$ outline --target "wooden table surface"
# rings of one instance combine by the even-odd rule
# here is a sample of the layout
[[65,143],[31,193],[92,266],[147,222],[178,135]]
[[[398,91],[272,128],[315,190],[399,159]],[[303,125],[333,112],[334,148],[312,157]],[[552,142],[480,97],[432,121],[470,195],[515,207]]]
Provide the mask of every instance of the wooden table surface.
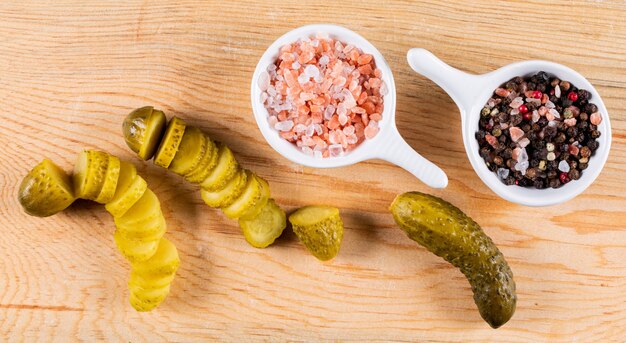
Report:
[[[623,0],[589,1],[409,1],[310,2],[289,0],[273,1],[25,1],[3,0],[0,4],[0,222],[0,341],[214,341],[350,340],[463,341],[624,341],[626,337],[626,54],[626,4]],[[604,97],[613,125],[613,145],[608,162],[596,182],[581,195],[565,204],[546,208],[527,208],[500,200],[480,180],[470,166],[462,146],[459,112],[449,97],[433,83],[411,71],[405,60],[406,51],[413,47],[424,47],[455,67],[479,74],[523,59],[546,59],[565,64],[584,74]],[[398,128],[412,146],[445,170],[451,180],[446,190],[429,189],[405,171],[379,160],[338,169],[320,170],[299,166],[281,157],[265,143],[253,119],[249,98],[250,78],[260,56],[274,39],[298,25],[321,22],[336,23],[357,31],[378,47],[390,64],[396,79]],[[308,254],[290,230],[267,250],[252,249],[244,240],[236,223],[204,205],[196,188],[156,166],[134,158],[121,136],[121,121],[132,108],[151,104],[193,123],[231,147],[243,165],[269,180],[274,198],[289,211],[306,204],[324,203],[340,207],[347,228],[339,257],[323,264]],[[153,313],[136,313],[127,302],[128,266],[113,244],[114,223],[101,205],[79,201],[63,213],[45,219],[26,216],[15,197],[22,176],[45,156],[70,171],[77,153],[84,148],[100,148],[133,162],[159,197],[170,227],[167,236],[178,245],[182,262],[169,298]],[[460,272],[408,239],[395,225],[387,209],[396,194],[409,190],[426,191],[450,200],[478,221],[501,249],[514,272],[519,297],[516,315],[503,327],[495,331],[480,319],[469,285]]]

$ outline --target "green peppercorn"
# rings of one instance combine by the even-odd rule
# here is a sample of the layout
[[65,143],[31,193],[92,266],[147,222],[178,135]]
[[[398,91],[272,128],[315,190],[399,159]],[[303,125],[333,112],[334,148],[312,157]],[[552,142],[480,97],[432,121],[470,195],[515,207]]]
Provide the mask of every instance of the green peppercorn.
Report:
[[494,127],[492,131],[492,135],[495,137],[500,137],[502,133],[502,131],[500,127]]
[[489,115],[491,111],[488,107],[484,107],[481,111],[481,116],[483,117],[485,117],[489,116]]

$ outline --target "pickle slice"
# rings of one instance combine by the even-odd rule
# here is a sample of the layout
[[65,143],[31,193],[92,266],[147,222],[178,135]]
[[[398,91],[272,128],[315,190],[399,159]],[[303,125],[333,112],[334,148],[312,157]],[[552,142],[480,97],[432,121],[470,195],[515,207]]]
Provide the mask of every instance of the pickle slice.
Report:
[[252,219],[248,220],[239,219],[239,224],[242,229],[245,238],[248,243],[254,247],[259,248],[265,248],[274,242],[282,233],[286,225],[286,216],[284,211],[277,205],[273,199],[269,199],[258,215]]
[[119,194],[116,192],[114,199],[105,205],[105,209],[115,218],[123,216],[143,195],[147,188],[147,183],[140,175],[136,175],[129,186],[124,191]]
[[152,218],[139,223],[129,224],[119,223],[116,220],[116,227],[125,238],[129,240],[147,241],[152,240],[157,240],[163,237],[167,228],[165,220],[161,214]]
[[170,275],[175,273],[180,263],[178,252],[174,244],[166,238],[162,238],[159,242],[157,251],[150,259],[133,263],[132,266],[134,272],[143,277],[161,277]]
[[114,238],[117,248],[128,261],[132,263],[138,263],[150,259],[156,252],[158,248],[160,240],[142,241],[130,240],[125,238],[117,229],[114,234]]
[[133,271],[130,277],[129,284],[134,284],[140,287],[145,289],[154,288],[159,288],[171,284],[176,274],[174,273],[164,276],[139,275]]
[[187,126],[182,137],[178,150],[175,154],[168,168],[168,169],[177,174],[184,175],[193,170],[200,162],[212,142],[207,140],[207,138],[199,128],[191,126]]
[[339,251],[343,236],[343,223],[337,208],[326,206],[304,206],[289,216],[289,221],[292,225],[293,231],[299,239],[314,256],[323,261],[329,260],[335,257]]
[[154,154],[163,133],[166,121],[166,118],[163,112],[155,109],[151,105],[133,110],[128,114],[123,123],[123,132],[125,140],[130,149],[135,152],[138,156],[144,160],[149,160]]
[[186,128],[185,122],[181,119],[177,117],[173,117],[167,126],[165,134],[158,147],[158,149],[154,158],[154,164],[164,168],[168,168],[177,152]]
[[254,218],[260,211],[267,202],[269,198],[269,187],[266,181],[249,171],[246,171],[247,175],[247,181],[243,192],[232,204],[222,209],[226,216],[232,219],[240,218],[247,219]]
[[224,188],[228,181],[232,179],[240,168],[231,150],[226,145],[221,143],[218,149],[218,158],[216,166],[211,171],[207,177],[200,184],[201,188],[211,191],[219,190]]
[[223,189],[213,192],[201,189],[201,197],[206,204],[211,207],[226,207],[230,205],[241,195],[245,188],[247,181],[247,177],[248,173],[242,169],[238,169],[236,175],[227,183]]
[[478,224],[456,207],[445,200],[429,195],[417,192],[408,192],[397,196],[390,209],[396,222],[409,238],[423,246],[431,252],[449,262],[460,270],[466,276],[474,293],[474,300],[481,316],[491,327],[497,328],[504,324],[511,318],[515,311],[517,298],[513,274],[502,254],[493,242],[484,232]]
[[[185,179],[189,182],[194,183],[199,183],[208,177],[216,165],[219,157],[218,148],[213,148],[211,152],[207,151],[198,165],[194,168],[188,173],[184,175]],[[211,139],[208,137],[205,138],[209,141]],[[218,143],[216,145],[218,146],[222,143]]]
[[73,203],[75,198],[69,176],[59,167],[48,159],[44,159],[27,174],[21,182],[18,194],[18,199],[26,213],[35,216],[46,217],[62,211]]
[[106,172],[105,177],[104,183],[100,192],[95,201],[102,204],[107,203],[112,200],[115,194],[119,177],[120,170],[121,166],[121,162],[119,158],[110,154]]
[[145,312],[150,311],[159,306],[166,298],[170,291],[170,284],[158,288],[154,288],[144,289],[136,285],[129,282],[130,295],[129,300],[132,307],[137,311],[141,312]]
[[75,193],[76,197],[91,200],[95,200],[104,185],[109,158],[108,154],[100,151],[92,150],[83,150],[78,156],[74,169],[73,180]]
[[162,214],[159,201],[157,197],[152,190],[147,187],[143,194],[124,215],[114,218],[116,226],[132,227],[135,226],[142,227],[155,218],[162,217]]

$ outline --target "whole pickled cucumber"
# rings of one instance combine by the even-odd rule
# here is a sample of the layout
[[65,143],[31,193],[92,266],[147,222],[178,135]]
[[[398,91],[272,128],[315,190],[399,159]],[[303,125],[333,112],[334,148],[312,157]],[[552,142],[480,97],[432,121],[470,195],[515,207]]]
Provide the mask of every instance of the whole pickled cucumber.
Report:
[[390,209],[396,222],[406,233],[410,238],[458,268],[467,278],[474,294],[474,300],[483,319],[493,328],[498,328],[507,322],[515,312],[517,296],[512,272],[502,254],[491,240],[483,231],[479,225],[455,206],[437,197],[417,192],[409,192],[397,196],[393,202]]
[[145,160],[151,159],[155,152],[164,130],[166,119],[164,113],[159,110],[155,110],[151,105],[133,110],[125,119],[123,123],[123,127],[124,137],[127,144],[139,157]]
[[338,209],[330,206],[315,205],[302,207],[289,216],[289,221],[292,225],[293,231],[299,239],[312,254],[320,260],[325,261],[332,259],[338,254],[343,237],[343,222],[340,216]]
[[20,185],[18,196],[19,201],[26,213],[34,216],[45,217],[55,214],[63,210],[72,204],[75,199],[70,178],[62,169],[48,159],[44,159],[27,174]]

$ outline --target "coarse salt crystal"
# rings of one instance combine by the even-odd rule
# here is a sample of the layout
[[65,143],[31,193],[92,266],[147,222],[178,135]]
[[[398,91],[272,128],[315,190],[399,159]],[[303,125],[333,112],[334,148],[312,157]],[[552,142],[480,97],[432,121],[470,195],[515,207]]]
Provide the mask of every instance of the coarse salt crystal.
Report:
[[310,147],[306,146],[303,146],[301,149],[303,153],[307,154],[305,155],[313,156],[314,152],[313,151]]
[[510,170],[505,168],[500,168],[497,170],[497,174],[499,178],[503,180],[509,177]]
[[268,73],[269,72],[264,71],[259,74],[258,83],[259,88],[263,91],[266,91],[267,89],[270,85],[270,77]]
[[549,100],[548,100],[545,105],[545,107],[547,107],[549,109],[555,108],[555,104],[553,103]]
[[523,99],[521,97],[517,97],[508,105],[512,108],[516,109],[524,103]]
[[555,94],[554,94],[557,98],[561,97],[561,90],[559,85],[558,84],[555,88]]
[[570,166],[567,161],[563,160],[561,160],[558,165],[558,169],[562,172],[566,173],[570,171]]
[[538,122],[540,118],[540,116],[539,112],[536,110],[535,109],[532,113],[532,122],[534,123]]
[[524,148],[530,144],[530,140],[526,137],[520,139],[518,143],[520,147]]
[[556,109],[552,108],[549,111],[549,113],[553,115],[556,118],[560,118],[560,114],[559,113]]
[[276,130],[286,132],[286,131],[290,131],[293,127],[294,126],[294,122],[291,120],[288,120],[284,121],[280,121],[275,124],[274,127]]
[[318,68],[315,66],[310,64],[305,67],[304,72],[308,77],[313,78],[317,77],[319,74],[320,73]]
[[330,155],[333,157],[341,156],[343,153],[343,146],[340,144],[333,144],[328,147],[328,148]]
[[300,68],[301,66],[299,62],[296,61],[292,63],[292,69],[296,70]]
[[590,119],[590,121],[592,124],[597,126],[598,125],[602,122],[602,118],[600,113],[598,112],[594,112],[596,113],[591,114]]
[[557,122],[553,120],[548,122],[548,126],[553,127],[557,126]]
[[317,158],[321,158],[319,159],[323,158],[322,151],[318,150],[314,150],[314,157]]
[[307,130],[307,126],[302,124],[298,124],[294,126],[294,132],[298,133],[302,133],[306,131]]
[[383,81],[380,88],[379,93],[380,91],[381,96],[386,96],[388,93],[388,89],[387,84]]
[[526,171],[529,166],[529,162],[528,161],[524,161],[522,162],[518,162],[515,166],[515,170],[519,171],[524,175]]

